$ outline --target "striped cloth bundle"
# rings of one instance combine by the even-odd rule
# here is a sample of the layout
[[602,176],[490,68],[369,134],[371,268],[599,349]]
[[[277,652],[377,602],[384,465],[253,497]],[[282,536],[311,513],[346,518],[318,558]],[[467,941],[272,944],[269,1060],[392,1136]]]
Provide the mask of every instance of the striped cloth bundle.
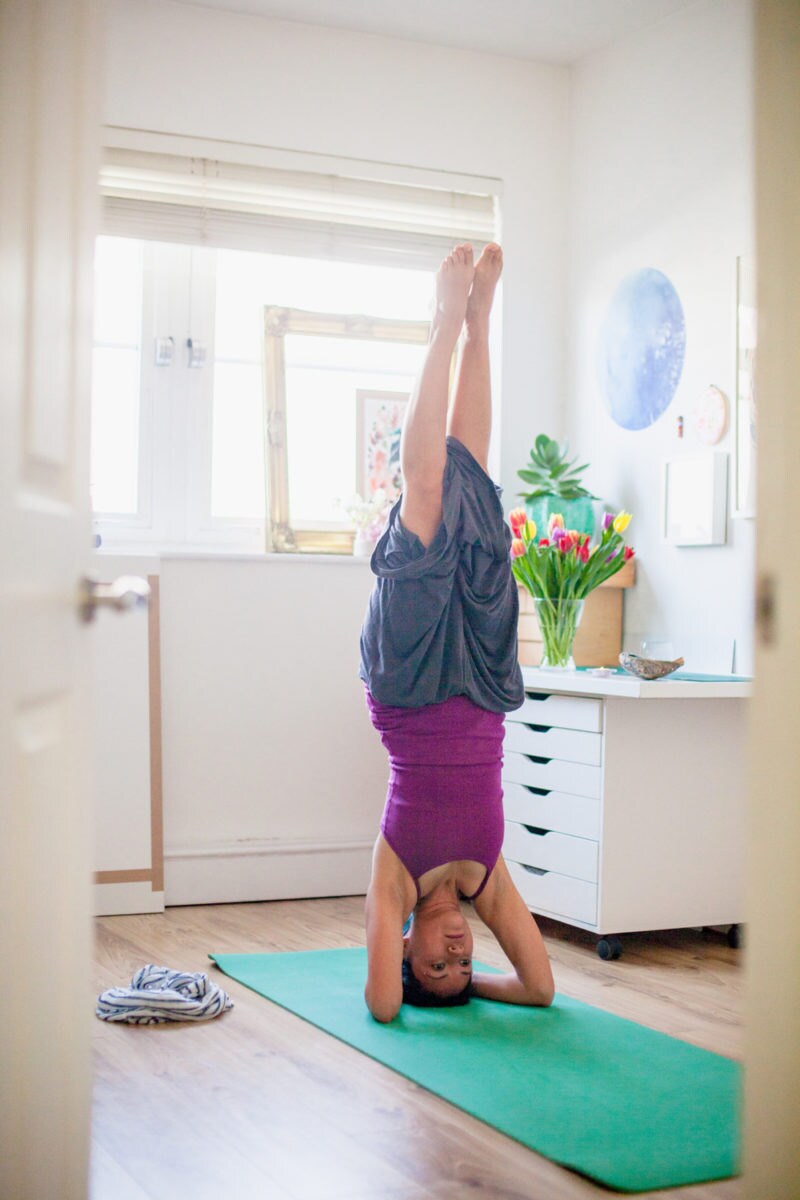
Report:
[[97,998],[96,1015],[102,1020],[145,1025],[173,1021],[196,1020],[208,1020],[233,1007],[233,1000],[203,973],[191,974],[148,963],[133,975],[130,988],[117,987],[106,990]]

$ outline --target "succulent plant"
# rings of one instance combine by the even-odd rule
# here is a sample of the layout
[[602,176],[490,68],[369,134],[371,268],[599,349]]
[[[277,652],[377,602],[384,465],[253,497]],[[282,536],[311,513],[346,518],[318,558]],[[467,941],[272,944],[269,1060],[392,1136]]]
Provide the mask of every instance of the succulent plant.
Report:
[[528,501],[541,496],[552,495],[564,500],[573,500],[582,497],[597,499],[580,483],[580,475],[590,464],[575,466],[577,458],[567,461],[568,445],[566,439],[560,447],[556,441],[541,433],[530,452],[530,461],[517,472],[521,479],[532,486],[530,490],[518,493]]

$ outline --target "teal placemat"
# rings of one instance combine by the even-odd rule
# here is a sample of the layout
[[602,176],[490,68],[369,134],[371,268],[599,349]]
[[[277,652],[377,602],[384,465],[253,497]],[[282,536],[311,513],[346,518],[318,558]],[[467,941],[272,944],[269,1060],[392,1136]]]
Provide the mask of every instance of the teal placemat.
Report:
[[725,675],[721,675],[697,673],[692,673],[681,671],[677,671],[666,679],[683,680],[701,682],[728,683],[743,683],[752,682],[752,676]]
[[548,1158],[615,1189],[634,1192],[719,1180],[737,1173],[740,1073],[737,1063],[559,994],[547,1010],[473,999],[467,1006],[449,1009],[422,1009],[405,1006],[391,1025],[375,1023],[363,1004],[367,954],[362,948],[290,953],[209,955],[226,974]]
[[[745,683],[752,682],[752,676],[724,675],[693,673],[682,671],[677,671],[659,680],[640,680],[640,682],[660,682],[670,680],[723,683]],[[610,669],[614,676],[632,679],[640,678],[622,668],[618,667]],[[578,667],[578,672],[587,673],[598,668]]]

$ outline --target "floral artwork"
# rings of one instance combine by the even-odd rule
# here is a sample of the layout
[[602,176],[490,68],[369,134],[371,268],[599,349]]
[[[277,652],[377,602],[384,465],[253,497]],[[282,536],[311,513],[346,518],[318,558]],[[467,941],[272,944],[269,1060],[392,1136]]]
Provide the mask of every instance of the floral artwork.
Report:
[[408,393],[358,390],[356,394],[358,451],[357,464],[357,490],[361,496],[368,497],[382,489],[388,504],[394,503],[402,489],[400,465],[400,439],[405,412],[409,399]]

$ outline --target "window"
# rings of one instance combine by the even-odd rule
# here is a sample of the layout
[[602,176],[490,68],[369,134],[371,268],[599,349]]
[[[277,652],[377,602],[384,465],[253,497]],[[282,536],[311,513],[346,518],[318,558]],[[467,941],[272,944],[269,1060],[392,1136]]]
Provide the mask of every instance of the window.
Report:
[[[372,483],[356,452],[364,453],[365,415],[359,399],[370,395],[396,398],[397,420],[411,392],[428,338],[428,322],[321,313],[269,306],[265,311],[265,398],[268,438],[268,546],[277,549],[342,549],[337,501],[354,493],[354,484],[367,495]],[[382,477],[381,491],[389,491]]]
[[140,380],[143,273],[143,243],[133,240],[100,238],[97,245],[95,302],[96,306],[95,335],[92,369],[92,502],[94,510],[108,513],[133,515],[139,510]]
[[[366,485],[358,454],[360,397],[371,394],[403,397],[410,392],[426,343],[433,269],[454,236],[454,213],[460,214],[462,236],[493,236],[494,196],[460,197],[443,189],[410,187],[180,156],[115,150],[104,165],[105,229],[96,251],[96,306],[92,414],[92,503],[104,546],[110,550],[222,549],[261,552],[266,548],[347,551],[353,535],[341,502]],[[280,412],[269,399],[277,375],[267,347],[280,345]],[[265,335],[265,323],[278,313],[290,314],[278,341]],[[353,316],[359,319],[362,336],[353,336]]]

